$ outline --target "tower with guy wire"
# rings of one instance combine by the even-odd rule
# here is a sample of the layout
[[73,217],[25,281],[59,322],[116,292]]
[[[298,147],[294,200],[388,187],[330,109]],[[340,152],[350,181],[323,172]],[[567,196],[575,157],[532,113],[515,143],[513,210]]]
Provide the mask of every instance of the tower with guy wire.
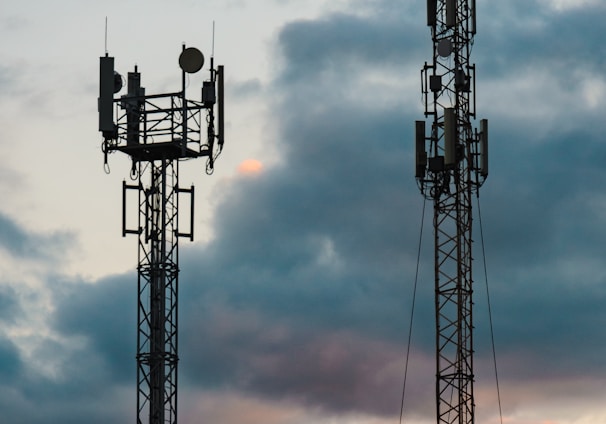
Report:
[[[194,205],[194,187],[184,188],[179,185],[179,165],[181,161],[206,157],[206,173],[212,173],[215,160],[222,150],[224,142],[224,75],[223,66],[214,67],[214,60],[211,56],[209,78],[202,83],[200,100],[189,99],[186,95],[186,74],[195,74],[204,66],[204,57],[198,49],[184,45],[178,61],[181,71],[181,91],[161,94],[147,94],[141,83],[141,75],[136,66],[127,76],[127,92],[120,97],[114,97],[123,87],[123,77],[114,71],[114,58],[107,55],[100,58],[99,129],[103,137],[102,148],[107,172],[108,154],[119,152],[128,155],[132,161],[131,174],[132,184],[123,183],[122,234],[137,234],[138,240],[137,366],[137,424],[177,424],[178,310],[178,239],[185,236],[193,241]],[[127,224],[126,203],[130,197],[137,197],[138,213],[137,225],[133,228]],[[179,208],[188,200],[187,211],[189,222],[180,222]],[[215,108],[218,124],[215,128]]]
[[488,129],[487,120],[481,119],[479,129],[473,127],[472,120],[476,119],[475,102],[476,67],[469,61],[476,31],[476,0],[427,0],[427,24],[430,28],[433,45],[432,61],[425,64],[421,72],[422,90],[425,107],[425,121],[416,121],[415,132],[416,156],[416,178],[422,195],[433,202],[434,210],[433,218],[435,251],[436,380],[437,423],[474,424],[474,391],[472,299],[473,290],[472,267],[472,195],[476,194],[488,175],[487,146]]

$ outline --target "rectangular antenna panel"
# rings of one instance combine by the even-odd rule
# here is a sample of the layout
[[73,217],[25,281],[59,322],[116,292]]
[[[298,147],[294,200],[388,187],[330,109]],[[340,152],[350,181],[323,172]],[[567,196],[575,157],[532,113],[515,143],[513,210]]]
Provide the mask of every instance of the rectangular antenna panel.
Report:
[[415,140],[416,152],[415,159],[416,171],[415,175],[417,178],[421,178],[425,176],[425,171],[427,164],[427,154],[425,148],[425,121],[416,121],[415,130]]
[[475,35],[476,33],[476,2],[475,0],[471,0],[471,31],[472,35]]
[[115,129],[113,110],[114,78],[114,58],[106,56],[104,57],[100,57],[100,87],[98,103],[99,121],[99,131],[106,133],[113,133]]
[[224,66],[220,65],[218,68],[218,122],[218,142],[220,147],[223,148],[224,138],[224,103],[225,105],[224,96]]
[[430,75],[430,80],[429,78],[430,84],[430,90],[435,93],[435,92],[439,92],[442,88],[442,79],[441,75]]
[[216,101],[215,85],[214,85],[213,81],[205,81],[203,82],[202,91],[202,102],[206,105],[214,105]]
[[141,111],[144,100],[145,90],[140,86],[141,76],[138,71],[128,73],[127,83],[128,93],[126,97],[123,97],[123,106],[126,110],[127,124],[127,145],[131,146],[139,144],[140,140],[140,127]]
[[452,28],[456,25],[457,15],[456,0],[446,0],[445,4],[446,6],[446,21],[445,23],[448,28]]
[[427,0],[427,25],[432,27],[436,25],[437,4],[437,0]]
[[480,122],[480,174],[486,178],[488,174],[488,123],[487,119],[482,119]]
[[456,147],[457,127],[457,123],[456,116],[454,108],[444,108],[444,159],[446,165],[454,165],[456,162]]

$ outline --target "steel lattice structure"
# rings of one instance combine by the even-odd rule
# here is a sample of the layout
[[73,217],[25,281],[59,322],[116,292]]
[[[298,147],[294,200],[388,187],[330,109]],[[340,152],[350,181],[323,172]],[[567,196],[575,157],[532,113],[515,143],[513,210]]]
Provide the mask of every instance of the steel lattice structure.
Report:
[[479,131],[473,128],[472,121],[475,117],[475,66],[469,60],[476,30],[475,0],[427,0],[427,22],[431,30],[433,46],[433,62],[425,64],[421,74],[426,119],[430,119],[430,132],[426,136],[425,121],[416,121],[416,177],[422,194],[434,203],[435,285],[436,346],[436,393],[437,423],[474,423],[474,392],[472,296],[473,292],[472,265],[472,196],[479,188],[487,176],[487,121],[482,119]]
[[137,400],[138,422],[144,422],[145,413],[149,408],[150,423],[176,423],[177,411],[177,371],[178,355],[177,350],[178,332],[177,300],[178,282],[178,210],[176,202],[178,198],[178,163],[164,159],[149,163],[150,186],[139,190],[139,228],[143,229],[139,235],[138,282],[138,297],[137,374],[138,391]]
[[[137,424],[177,424],[178,312],[178,241],[181,236],[193,239],[194,188],[179,188],[179,160],[207,157],[207,172],[211,172],[216,158],[223,146],[223,66],[215,70],[211,59],[210,79],[204,82],[201,101],[187,100],[186,95],[186,73],[195,73],[202,67],[204,59],[198,50],[184,47],[179,60],[182,70],[182,90],[175,93],[148,95],[140,84],[140,74],[137,69],[128,73],[128,93],[117,100],[113,95],[122,88],[122,77],[113,71],[114,59],[108,56],[101,57],[100,74],[99,128],[103,135],[103,148],[106,166],[108,153],[123,152],[132,159],[131,177],[137,184],[123,183],[122,233],[138,235],[137,380]],[[131,190],[137,193],[138,223],[136,228],[128,228],[126,208],[128,194]],[[179,222],[179,201],[183,195],[188,196],[190,220],[188,232],[181,232]],[[218,134],[214,128],[214,108],[218,98]],[[204,132],[202,123],[207,124]]]

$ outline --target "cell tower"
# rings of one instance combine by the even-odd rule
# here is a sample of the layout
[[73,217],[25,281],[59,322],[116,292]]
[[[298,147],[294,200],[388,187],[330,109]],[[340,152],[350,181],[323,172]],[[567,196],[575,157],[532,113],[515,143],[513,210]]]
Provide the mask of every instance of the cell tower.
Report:
[[[179,60],[182,87],[180,92],[147,95],[141,84],[141,75],[136,67],[127,75],[127,93],[118,98],[113,97],[122,89],[123,77],[114,71],[114,57],[100,57],[99,128],[103,136],[102,146],[107,170],[108,154],[118,151],[127,154],[132,159],[131,178],[136,184],[123,183],[122,234],[138,234],[138,243],[137,386],[137,424],[177,424],[178,304],[178,238],[186,237],[193,241],[194,187],[184,188],[179,187],[179,161],[207,157],[206,172],[212,173],[215,160],[223,148],[224,136],[223,65],[215,69],[212,57],[209,79],[203,82],[200,101],[186,99],[186,74],[194,74],[203,68],[204,58],[200,50],[184,45]],[[138,227],[127,229],[126,205],[128,191],[138,194]],[[180,196],[189,200],[189,227],[183,232],[179,224]],[[215,106],[217,106],[218,130],[215,132]],[[204,136],[202,123],[208,124]]]
[[486,120],[480,120],[480,130],[473,128],[471,120],[475,118],[475,65],[470,63],[470,55],[476,31],[476,0],[427,0],[427,24],[431,29],[433,48],[433,62],[425,64],[421,72],[422,90],[425,106],[425,117],[430,121],[430,130],[427,136],[425,121],[416,121],[416,179],[423,195],[434,203],[435,281],[436,348],[436,379],[437,423],[474,424],[472,291],[472,194],[477,193],[488,174],[487,149],[488,126]]

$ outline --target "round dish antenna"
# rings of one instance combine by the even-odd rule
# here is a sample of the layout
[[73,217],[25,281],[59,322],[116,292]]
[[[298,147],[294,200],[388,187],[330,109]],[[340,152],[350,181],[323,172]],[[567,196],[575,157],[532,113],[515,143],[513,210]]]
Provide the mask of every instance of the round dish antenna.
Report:
[[446,38],[439,41],[437,46],[437,50],[439,55],[444,58],[449,57],[453,50],[452,42],[450,39]]
[[199,71],[202,67],[204,63],[204,57],[198,48],[190,47],[183,50],[179,57],[179,65],[184,72],[191,73],[195,73]]
[[114,72],[114,87],[113,92],[114,94],[119,92],[122,89],[123,85],[123,79],[122,75],[115,71]]

